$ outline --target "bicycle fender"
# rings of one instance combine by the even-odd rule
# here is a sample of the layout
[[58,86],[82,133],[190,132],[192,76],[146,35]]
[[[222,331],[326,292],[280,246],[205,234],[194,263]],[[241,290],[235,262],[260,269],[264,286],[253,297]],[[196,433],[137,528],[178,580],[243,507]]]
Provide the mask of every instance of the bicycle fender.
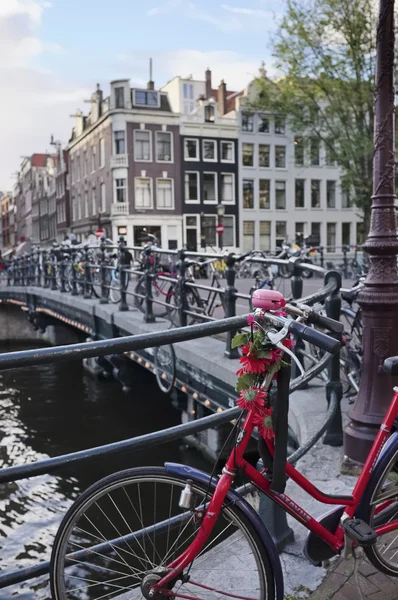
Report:
[[389,438],[383,448],[376,462],[370,479],[361,499],[355,514],[355,516],[366,521],[369,517],[371,508],[370,505],[371,498],[377,484],[385,469],[395,454],[398,453],[398,432],[394,432]]
[[[259,515],[245,499],[233,490],[230,489],[226,497],[235,505],[239,507],[245,515],[252,523],[263,542],[268,553],[272,570],[274,575],[276,595],[276,600],[283,600],[284,596],[284,582],[281,564],[278,552],[275,544],[266,526]],[[214,489],[219,481],[215,478],[211,479],[209,474],[196,468],[176,463],[171,463],[167,462],[164,466],[168,472],[197,481]]]

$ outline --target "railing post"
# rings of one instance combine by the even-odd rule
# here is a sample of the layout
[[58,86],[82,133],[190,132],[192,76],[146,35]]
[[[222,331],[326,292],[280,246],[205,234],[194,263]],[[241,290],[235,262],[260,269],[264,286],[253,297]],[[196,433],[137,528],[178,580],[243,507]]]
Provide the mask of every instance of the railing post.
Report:
[[42,251],[38,250],[35,256],[34,265],[35,281],[37,282],[34,284],[41,288],[41,262],[40,258],[41,256],[41,252]]
[[107,304],[108,302],[109,288],[106,287],[107,276],[106,253],[106,240],[104,236],[100,241],[101,251],[101,293],[100,304]]
[[[291,286],[292,296],[295,301],[301,298],[303,293],[303,285],[302,272],[300,268],[301,260],[299,257],[292,257],[289,261],[293,266],[293,273],[291,279]],[[295,344],[294,351],[300,362],[302,362],[301,355],[301,351],[305,351],[305,345],[302,339],[298,336],[294,336]],[[292,377],[294,378],[299,376],[300,372],[295,362],[292,360]]]
[[[327,429],[323,442],[325,444],[333,446],[341,446],[343,443],[343,430],[342,425],[341,402],[343,393],[340,375],[340,352],[332,356],[329,364],[328,371],[329,380],[326,386],[326,397],[329,406],[333,393],[338,397],[339,404],[333,419]],[[341,282],[341,274],[335,271],[330,271],[325,276],[325,285],[332,279],[336,279],[337,284],[337,288],[325,301],[325,305],[327,316],[338,321],[340,320],[341,300],[340,292]],[[328,333],[328,335],[341,340],[341,334]]]
[[181,327],[186,326],[188,322],[188,316],[186,312],[189,308],[186,290],[186,275],[187,265],[185,255],[185,250],[181,249],[179,252],[179,260],[177,264],[177,268],[179,273],[178,281],[176,285],[177,289],[176,300],[177,298],[178,305],[179,323]]
[[126,261],[125,258],[125,249],[126,243],[122,235],[119,239],[119,255],[120,277],[120,288],[121,300],[119,306],[119,311],[128,311],[129,309],[126,296],[128,281],[127,274],[125,270]]
[[72,290],[71,294],[72,296],[76,296],[78,295],[77,284],[77,277],[76,262],[77,254],[76,250],[72,252]]
[[348,247],[345,245],[344,244],[342,248],[343,252],[343,264],[344,278],[348,279],[348,262],[347,255]]
[[155,322],[155,317],[153,313],[152,281],[152,268],[151,261],[152,247],[148,245],[145,249],[145,308],[145,314],[144,319],[146,323],[151,323]]
[[[237,290],[235,287],[235,279],[236,275],[235,264],[235,257],[234,253],[230,253],[225,260],[227,266],[225,273],[227,286],[224,293],[225,317],[232,317],[236,315],[236,294]],[[232,340],[236,332],[230,330],[227,334],[225,356],[231,359],[240,357],[238,348],[232,348],[231,345]]]
[[84,292],[83,299],[91,299],[92,295],[91,275],[91,271],[89,257],[89,251],[87,245],[84,249]]
[[57,288],[56,275],[56,265],[57,265],[55,252],[52,252],[51,259],[51,290],[56,290]]

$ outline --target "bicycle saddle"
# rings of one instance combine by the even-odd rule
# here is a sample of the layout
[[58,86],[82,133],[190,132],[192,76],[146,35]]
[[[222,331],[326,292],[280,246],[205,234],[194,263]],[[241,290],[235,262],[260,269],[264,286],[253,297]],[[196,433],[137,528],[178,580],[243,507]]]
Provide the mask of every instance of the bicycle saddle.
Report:
[[398,356],[394,356],[393,357],[389,357],[383,361],[383,371],[394,376],[398,376]]
[[341,298],[350,304],[352,304],[357,298],[358,294],[358,290],[352,290],[345,292],[341,292]]

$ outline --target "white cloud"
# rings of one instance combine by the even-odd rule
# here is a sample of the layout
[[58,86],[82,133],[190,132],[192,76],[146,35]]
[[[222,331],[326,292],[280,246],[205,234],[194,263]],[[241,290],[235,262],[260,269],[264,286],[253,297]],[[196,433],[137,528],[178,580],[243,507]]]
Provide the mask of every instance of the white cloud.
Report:
[[225,10],[237,14],[245,16],[264,18],[272,18],[273,15],[271,11],[261,10],[263,9],[258,9],[243,7],[234,7],[227,4],[222,4],[221,7]]
[[152,17],[178,10],[178,14],[190,20],[195,20],[207,23],[224,32],[232,32],[241,29],[241,24],[238,18],[234,16],[226,17],[224,16],[218,17],[208,11],[202,9],[199,5],[192,2],[186,2],[183,0],[168,0],[162,4],[147,11],[147,16]]
[[9,188],[12,183],[11,174],[19,168],[22,155],[51,150],[49,144],[50,134],[54,133],[57,137],[66,142],[70,135],[73,122],[69,117],[84,98],[89,97],[89,91],[71,82],[67,82],[42,68],[35,67],[35,60],[47,53],[62,53],[63,49],[57,44],[40,39],[40,28],[43,11],[52,7],[49,1],[27,0],[0,0],[0,77],[1,83],[0,106],[0,127],[3,142],[0,148],[0,189]]
[[[207,66],[212,70],[213,87],[217,87],[222,78],[227,84],[227,89],[238,91],[242,89],[257,75],[260,64],[260,59],[247,57],[235,51],[202,51],[190,49],[180,49],[172,51],[152,53],[155,79],[159,87],[172,78],[178,75],[185,77],[191,74],[194,78],[203,79]],[[127,67],[134,76],[135,80],[148,81],[148,62],[147,55],[139,52],[130,54],[119,55],[119,59],[124,66],[125,72]],[[268,76],[274,74],[271,68],[266,65]]]

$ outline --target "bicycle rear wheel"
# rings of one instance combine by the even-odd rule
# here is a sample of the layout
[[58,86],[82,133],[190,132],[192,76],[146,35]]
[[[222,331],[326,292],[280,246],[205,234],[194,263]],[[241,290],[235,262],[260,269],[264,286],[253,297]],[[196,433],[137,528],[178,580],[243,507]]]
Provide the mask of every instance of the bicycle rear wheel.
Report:
[[121,290],[120,273],[117,271],[113,271],[115,272],[112,272],[110,285],[109,292],[109,298],[112,303],[116,304],[120,302],[121,300]]
[[[50,574],[51,588],[54,600],[112,599],[135,600],[149,597],[149,589],[167,573],[167,566],[187,548],[194,538],[200,526],[200,517],[209,497],[207,487],[196,482],[192,484],[193,494],[191,509],[179,508],[180,495],[186,484],[186,480],[168,473],[163,467],[145,467],[123,471],[104,478],[92,486],[78,498],[64,517],[55,539],[52,552]],[[245,600],[275,600],[274,580],[266,549],[254,526],[241,510],[227,500],[204,547],[185,573],[186,578],[178,577],[169,585],[177,597],[193,597],[205,600],[238,599]]]

